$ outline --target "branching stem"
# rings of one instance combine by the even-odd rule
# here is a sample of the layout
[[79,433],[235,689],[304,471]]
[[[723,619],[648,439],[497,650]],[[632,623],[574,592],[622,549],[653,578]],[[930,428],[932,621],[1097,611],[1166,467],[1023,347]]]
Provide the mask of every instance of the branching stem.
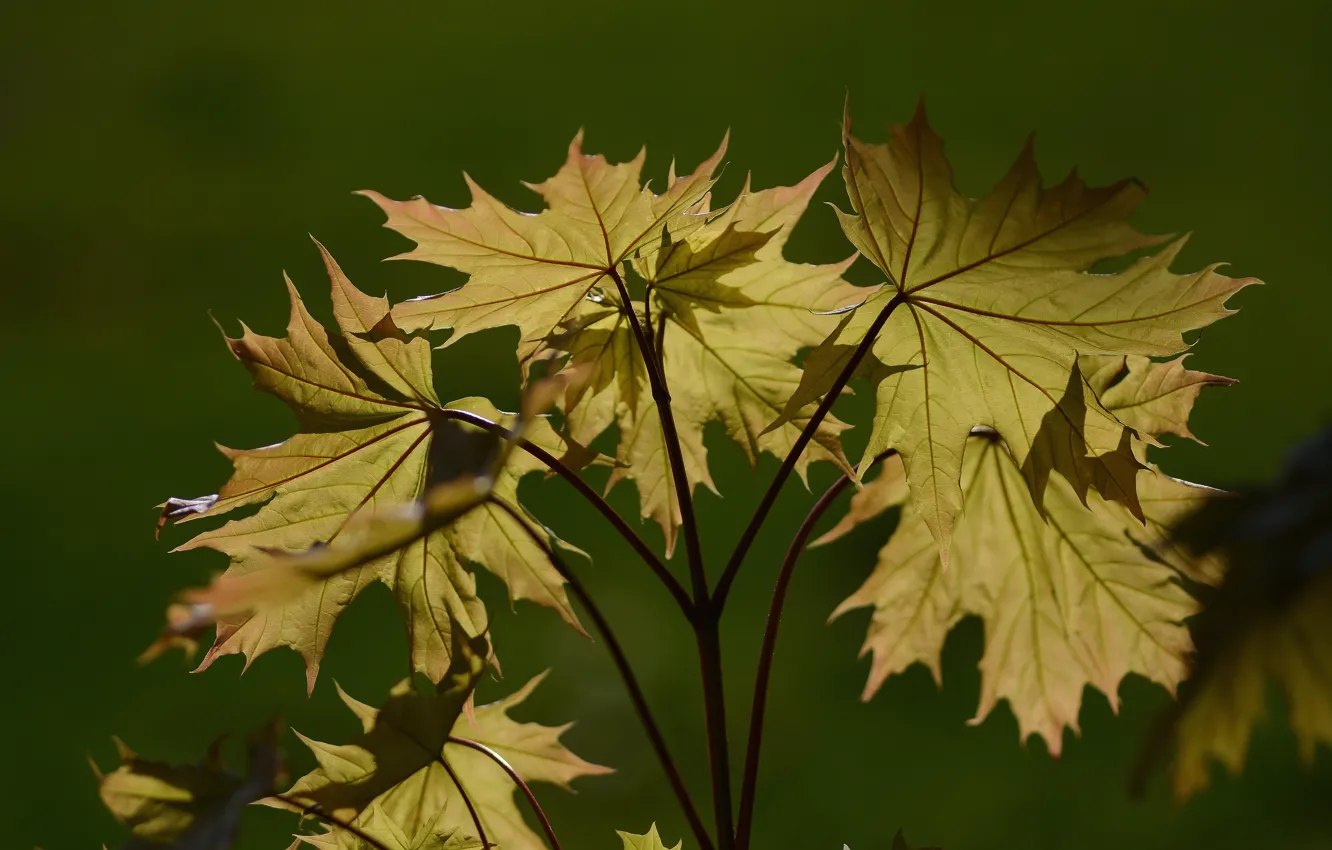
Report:
[[[833,503],[852,483],[850,476],[844,474],[831,485],[814,505],[797,531],[783,561],[774,589],[759,658],[756,675],[739,803],[737,829],[737,846],[743,850],[749,845],[757,785],[759,764],[766,709],[767,694],[783,608],[796,564],[820,518]],[[875,459],[875,463],[894,452],[888,451]]]
[[478,837],[484,850],[497,846],[489,842],[480,816],[470,796],[453,767],[448,762],[441,753],[434,756],[434,761],[440,765],[448,775],[459,792],[471,819],[478,833]]
[[681,512],[681,527],[684,534],[695,607],[704,604],[708,598],[708,583],[704,569],[700,539],[696,523],[692,500],[692,493],[684,463],[681,445],[671,406],[671,397],[659,364],[653,354],[654,348],[650,338],[640,322],[625,284],[617,269],[611,268],[609,274],[617,287],[619,296],[644,362],[652,393],[661,422],[664,440],[675,491]]
[[711,603],[709,590],[692,500],[692,490],[684,464],[682,446],[672,412],[670,395],[663,371],[650,337],[651,327],[645,332],[633,308],[629,292],[618,270],[613,268],[608,271],[616,285],[646,369],[659,416],[681,518],[692,584],[694,614],[690,618],[699,652],[717,840],[721,850],[732,850],[734,837],[729,748],[727,737],[719,627],[720,607]]
[[719,607],[723,607],[737,573],[783,487],[809,442],[862,361],[874,344],[879,332],[897,307],[905,301],[905,296],[900,290],[878,314],[811,418],[806,424],[770,485],[736,547],[713,594],[714,603]]
[[[652,549],[641,539],[621,516],[576,472],[543,448],[524,438],[518,440],[519,446],[569,483],[596,509],[629,544],[663,584],[686,616],[691,616],[692,603],[687,592]],[[510,431],[502,425],[468,411],[452,409],[442,409],[434,414],[443,418],[456,420],[497,433],[509,435]]]
[[523,793],[530,807],[540,822],[547,837],[551,850],[561,850],[560,844],[551,824],[530,787],[504,757],[491,748],[479,742],[468,739],[450,736],[448,742],[473,749],[487,756],[500,767]]
[[568,584],[570,589],[587,612],[598,632],[605,642],[619,673],[624,681],[632,702],[653,748],[679,801],[691,829],[702,850],[713,850],[714,846],[683,781],[626,655],[606,619],[581,582],[546,539],[531,527],[517,508],[492,496],[491,501],[515,519],[528,536],[541,548],[553,567]]

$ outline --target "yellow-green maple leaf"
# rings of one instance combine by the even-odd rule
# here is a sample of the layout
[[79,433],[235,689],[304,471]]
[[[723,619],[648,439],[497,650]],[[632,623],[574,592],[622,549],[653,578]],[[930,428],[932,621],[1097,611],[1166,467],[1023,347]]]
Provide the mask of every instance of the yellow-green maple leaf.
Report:
[[476,850],[484,847],[480,840],[459,829],[444,829],[428,824],[409,834],[375,802],[366,812],[356,830],[374,839],[376,844],[371,843],[355,832],[329,824],[324,833],[312,835],[296,835],[296,841],[289,850],[297,850],[302,844],[330,850]]
[[1228,386],[1236,383],[1233,379],[1187,369],[1182,365],[1188,354],[1167,362],[1156,362],[1140,355],[1116,356],[1084,356],[1079,362],[1082,373],[1106,409],[1127,426],[1142,434],[1173,434],[1201,442],[1188,427],[1188,416],[1201,390],[1208,386]]
[[541,345],[596,287],[611,287],[610,274],[634,255],[655,250],[665,232],[685,230],[702,224],[701,217],[686,215],[705,196],[726,147],[725,143],[689,177],[673,180],[665,193],[658,196],[641,183],[645,151],[628,163],[610,164],[603,156],[583,154],[581,131],[570,145],[566,161],[555,176],[541,184],[528,184],[548,205],[538,214],[524,214],[508,207],[465,178],[473,199],[470,207],[461,210],[436,206],[421,198],[399,203],[374,192],[365,192],[388,216],[386,226],[417,242],[417,247],[400,256],[455,268],[471,275],[466,285],[446,293],[407,301],[394,307],[394,318],[403,328],[453,328],[449,343],[482,329],[518,325],[526,352]]
[[1053,188],[1044,188],[1029,143],[1003,181],[986,197],[971,201],[956,191],[940,138],[928,126],[922,107],[909,125],[891,127],[891,142],[872,146],[854,137],[845,125],[845,179],[853,213],[839,213],[846,236],[888,279],[880,291],[855,311],[808,361],[805,379],[791,402],[796,406],[824,393],[890,302],[898,305],[879,332],[866,368],[877,381],[877,412],[860,471],[884,449],[896,449],[904,458],[913,501],[947,562],[953,527],[962,506],[961,471],[964,445],[973,426],[992,427],[1002,435],[1039,505],[1052,469],[1065,476],[1081,499],[1092,489],[1137,511],[1137,467],[1122,422],[1100,402],[1077,368],[1079,354],[1164,356],[1185,350],[1182,334],[1228,315],[1223,303],[1237,290],[1256,281],[1231,279],[1211,268],[1181,276],[1168,268],[1184,244],[1182,239],[1114,274],[1090,274],[1093,264],[1163,242],[1135,231],[1126,220],[1146,191],[1133,181],[1091,189],[1074,175]]
[[[434,391],[428,340],[407,336],[393,324],[386,299],[367,297],[352,285],[327,253],[322,252],[332,284],[333,305],[339,333],[330,333],[314,320],[289,282],[291,317],[286,338],[265,337],[245,328],[241,338],[226,340],[233,353],[251,372],[257,387],[282,399],[297,415],[302,431],[282,443],[253,450],[225,450],[236,470],[217,496],[168,502],[166,516],[190,520],[262,502],[258,512],[196,536],[179,549],[206,547],[226,552],[233,561],[226,577],[244,577],[273,565],[275,553],[292,554],[335,543],[348,533],[373,531],[361,520],[413,504],[435,481],[487,469],[498,450],[498,437],[448,419],[447,408],[495,412],[487,401],[472,398],[442,406]],[[559,577],[543,557],[526,558],[486,541],[461,555],[456,547],[464,530],[436,529],[426,536],[406,534],[406,544],[349,570],[331,571],[292,598],[219,623],[217,639],[200,666],[205,667],[225,654],[243,653],[248,661],[277,645],[294,648],[304,659],[311,689],[333,624],[346,605],[369,584],[378,579],[394,591],[409,627],[413,666],[436,680],[448,666],[451,633],[480,634],[487,628],[486,612],[464,559],[481,563],[507,581],[513,598],[528,598],[557,610],[570,624],[578,624]],[[559,441],[543,419],[534,427],[542,441]],[[525,466],[504,473],[501,488],[512,489]],[[511,531],[512,519],[505,519],[496,528]]]
[[582,760],[558,741],[568,726],[552,727],[512,720],[507,712],[527,698],[542,678],[537,677],[511,696],[495,703],[476,708],[471,718],[460,713],[465,696],[421,697],[405,681],[394,688],[385,707],[376,710],[342,693],[343,700],[362,722],[365,734],[353,744],[334,746],[305,739],[321,766],[298,781],[286,795],[319,804],[345,822],[366,827],[375,807],[405,835],[418,835],[423,829],[454,830],[473,837],[477,832],[468,804],[458,789],[460,784],[480,819],[488,842],[516,850],[539,850],[545,845],[524,821],[515,799],[516,789],[507,774],[485,754],[448,740],[451,735],[480,743],[499,753],[526,782],[547,782],[565,787],[577,777],[607,773],[609,769]]
[[616,830],[623,843],[623,850],[681,850],[684,842],[680,841],[673,847],[668,849],[659,835],[656,824],[652,823],[647,834],[637,834]]
[[1052,753],[1059,754],[1065,727],[1077,730],[1082,691],[1089,684],[1102,691],[1115,707],[1119,683],[1128,672],[1138,673],[1172,690],[1182,677],[1191,644],[1183,621],[1196,607],[1177,579],[1177,568],[1143,552],[1163,540],[1164,531],[1190,500],[1199,501],[1208,491],[1144,468],[1137,481],[1148,526],[1144,526],[1122,506],[1089,494],[1086,506],[1063,478],[1051,479],[1042,515],[1027,496],[1021,469],[1006,447],[992,434],[969,439],[961,471],[965,507],[955,530],[952,561],[945,570],[935,541],[908,494],[904,465],[895,455],[884,460],[880,475],[854,498],[848,519],[818,542],[827,542],[893,505],[903,505],[899,526],[880,552],[874,573],[833,615],[867,605],[874,609],[863,651],[873,653],[873,664],[863,697],[873,696],[886,678],[919,661],[940,681],[940,654],[947,634],[966,615],[980,616],[986,625],[981,697],[975,723],[983,719],[1001,699],[1009,700],[1022,736],[1041,735]]
[[[703,436],[708,423],[719,422],[755,464],[763,451],[784,459],[813,411],[805,408],[778,429],[765,430],[799,384],[801,372],[794,362],[798,353],[819,343],[837,323],[835,317],[818,314],[860,300],[864,292],[840,279],[848,263],[817,265],[790,262],[783,257],[784,246],[814,192],[832,168],[831,162],[794,186],[742,192],[738,199],[718,216],[632,264],[649,289],[652,309],[631,305],[651,331],[662,364],[690,483],[716,489],[709,474]],[[681,518],[657,410],[623,305],[614,292],[580,305],[550,346],[567,354],[572,363],[590,366],[585,379],[567,392],[564,408],[571,435],[578,442],[590,442],[613,423],[620,427],[619,465],[609,483],[632,478],[639,488],[642,513],[661,524],[670,549]],[[838,437],[846,426],[831,416],[821,424],[796,468],[803,475],[810,460],[827,460],[847,468]]]
[[[690,484],[712,487],[702,435],[707,422],[720,421],[754,461],[763,450],[784,455],[810,414],[797,410],[794,423],[772,432],[764,431],[800,381],[795,355],[825,338],[836,320],[815,314],[860,299],[855,289],[839,279],[846,264],[819,266],[786,262],[781,249],[830,165],[796,186],[744,193],[721,214],[709,214],[706,195],[725,146],[688,177],[671,175],[660,197],[640,183],[643,157],[619,165],[584,155],[576,138],[563,169],[552,179],[535,187],[549,207],[535,216],[514,212],[469,182],[474,204],[466,210],[448,210],[422,201],[394,202],[367,192],[388,214],[388,226],[418,242],[404,257],[456,267],[472,276],[459,290],[396,305],[393,316],[405,327],[452,327],[450,342],[476,330],[510,324],[521,329],[519,353],[525,374],[535,361],[557,357],[595,366],[564,404],[573,439],[586,444],[614,423],[620,428],[619,465],[609,484],[631,477],[639,488],[642,513],[660,523],[671,549],[680,517],[659,417],[629,320],[629,309],[658,337]],[[630,264],[652,290],[655,315],[623,302],[610,274],[623,275]],[[815,458],[846,464],[836,436],[846,426],[831,418],[820,427],[798,470]]]

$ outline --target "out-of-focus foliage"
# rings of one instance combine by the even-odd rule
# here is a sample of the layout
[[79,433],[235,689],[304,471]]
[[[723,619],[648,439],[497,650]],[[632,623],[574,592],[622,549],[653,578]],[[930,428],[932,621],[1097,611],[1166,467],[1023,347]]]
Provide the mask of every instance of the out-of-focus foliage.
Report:
[[1176,707],[1167,717],[1165,733],[1153,739],[1148,758],[1156,759],[1164,747],[1173,747],[1173,788],[1183,798],[1207,785],[1213,758],[1236,773],[1243,767],[1254,724],[1265,710],[1269,682],[1280,685],[1302,757],[1311,761],[1319,744],[1332,744],[1332,430],[1327,430],[1292,453],[1285,473],[1273,483],[1214,496],[1175,527],[1175,541],[1191,551],[1219,558],[1225,563],[1224,579],[1215,587],[1201,589],[1202,612],[1190,623],[1198,651]]
[[173,765],[145,759],[117,740],[122,765],[104,776],[96,767],[101,798],[113,815],[129,827],[134,837],[124,850],[145,850],[156,847],[184,850],[230,850],[238,834],[242,810],[272,793],[281,771],[281,760],[276,744],[277,726],[269,726],[252,736],[249,746],[249,766],[245,776],[232,773],[221,763],[221,740],[216,742],[200,765]]

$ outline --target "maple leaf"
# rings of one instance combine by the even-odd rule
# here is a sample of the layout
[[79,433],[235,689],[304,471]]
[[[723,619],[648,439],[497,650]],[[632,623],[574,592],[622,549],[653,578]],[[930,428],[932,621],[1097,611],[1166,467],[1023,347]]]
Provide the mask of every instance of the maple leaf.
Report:
[[[613,424],[620,428],[619,464],[607,486],[632,478],[639,489],[643,517],[653,517],[663,528],[669,553],[681,518],[657,407],[631,325],[630,311],[656,338],[691,486],[715,488],[708,470],[702,431],[708,422],[721,422],[754,463],[761,452],[786,455],[812,411],[796,411],[792,424],[764,433],[801,379],[795,356],[825,338],[837,320],[810,311],[827,311],[864,297],[839,277],[849,263],[818,265],[791,263],[781,255],[789,234],[832,165],[820,169],[798,185],[751,192],[747,185],[737,201],[721,213],[710,213],[706,193],[725,146],[690,176],[671,176],[661,196],[639,185],[642,157],[618,166],[583,154],[578,139],[557,176],[536,187],[550,206],[535,216],[517,214],[473,186],[474,206],[462,211],[432,207],[421,199],[400,204],[367,192],[389,214],[388,226],[415,240],[418,248],[402,256],[448,265],[473,275],[463,288],[395,306],[393,315],[404,327],[453,327],[449,343],[474,330],[508,324],[520,327],[523,374],[538,360],[558,358],[590,367],[587,377],[570,389],[563,407],[572,439],[586,445]],[[809,460],[829,460],[847,467],[837,439],[845,424],[833,419],[823,422],[797,470],[803,474]],[[625,301],[610,276],[629,265],[649,289],[642,307]]]
[[246,806],[271,794],[281,766],[276,746],[276,726],[258,731],[250,740],[248,775],[239,777],[221,764],[219,739],[199,765],[173,765],[144,759],[116,739],[122,764],[109,774],[103,774],[93,765],[103,803],[117,819],[130,827],[133,836],[125,850],[145,850],[149,847],[168,847],[180,850],[228,850],[235,842],[242,811]]
[[[177,549],[208,547],[227,553],[233,562],[223,579],[265,584],[258,574],[294,553],[307,553],[299,568],[315,582],[254,611],[235,598],[237,616],[220,621],[216,640],[200,666],[206,667],[223,654],[243,653],[248,661],[276,646],[290,646],[304,658],[311,689],[335,619],[357,594],[376,578],[393,589],[409,626],[413,666],[435,679],[447,668],[451,634],[459,629],[470,635],[484,633],[488,619],[465,560],[478,561],[508,582],[512,598],[527,598],[556,609],[570,624],[578,625],[559,578],[543,559],[525,558],[490,544],[470,549],[463,558],[455,546],[466,533],[441,527],[490,491],[492,470],[507,444],[499,436],[449,419],[450,410],[498,412],[484,400],[468,399],[442,406],[434,391],[428,340],[405,335],[392,321],[386,299],[368,297],[355,288],[320,246],[330,278],[338,334],[329,333],[312,318],[290,281],[291,315],[286,338],[264,337],[246,328],[239,339],[226,339],[234,355],[251,371],[257,387],[279,397],[295,412],[302,430],[278,445],[243,451],[223,449],[236,470],[217,496],[167,502],[163,517],[187,522],[262,502],[258,512],[197,536]],[[424,535],[417,533],[432,516],[413,507],[428,492],[441,503]],[[174,631],[196,627],[200,609],[186,609]],[[527,465],[504,473],[499,486],[510,491]],[[485,484],[468,502],[467,477]],[[224,608],[201,609],[204,620],[222,613]],[[546,423],[540,439],[558,441]],[[452,491],[438,486],[457,479]],[[498,530],[513,531],[499,519]]]
[[1197,649],[1189,678],[1182,687],[1180,701],[1166,717],[1164,733],[1153,738],[1144,770],[1168,744],[1174,747],[1172,784],[1177,797],[1185,798],[1208,784],[1210,763],[1214,758],[1236,773],[1243,767],[1253,725],[1264,712],[1269,680],[1280,684],[1287,700],[1290,722],[1304,760],[1311,761],[1318,743],[1332,744],[1332,531],[1332,430],[1295,451],[1282,478],[1270,485],[1216,496],[1182,519],[1175,530],[1177,540],[1189,550],[1222,557],[1226,564],[1221,585],[1202,590],[1203,610],[1191,623]]
[[[840,279],[849,262],[827,265],[796,264],[783,258],[783,248],[811,197],[831,169],[831,162],[794,186],[751,191],[747,185],[737,200],[718,216],[632,265],[647,287],[643,307],[623,304],[614,292],[581,306],[550,346],[568,354],[571,363],[588,366],[587,377],[567,390],[564,407],[570,435],[579,443],[589,443],[613,423],[620,427],[619,461],[607,487],[632,477],[639,489],[643,517],[653,517],[662,528],[670,551],[681,519],[656,405],[636,347],[625,309],[636,309],[644,326],[654,326],[655,347],[667,383],[690,483],[716,489],[709,474],[703,436],[708,423],[720,422],[754,465],[762,451],[785,458],[813,410],[802,411],[781,429],[765,430],[799,383],[801,372],[794,362],[799,351],[819,344],[837,319],[817,314],[861,299],[863,291]],[[803,476],[810,460],[826,460],[848,469],[838,438],[847,425],[829,417],[820,425],[796,469]]]
[[411,300],[394,306],[394,319],[405,328],[453,328],[447,345],[475,331],[516,324],[528,349],[550,336],[590,292],[611,285],[611,274],[635,254],[653,251],[665,232],[690,229],[702,223],[701,217],[686,215],[706,195],[726,147],[726,142],[690,176],[674,180],[660,197],[641,184],[645,150],[629,163],[610,164],[603,156],[583,154],[581,131],[570,145],[566,161],[555,176],[541,184],[526,184],[544,199],[548,208],[537,214],[520,213],[502,204],[465,176],[473,204],[462,211],[431,205],[423,197],[400,203],[370,191],[362,192],[387,213],[386,226],[417,242],[416,248],[400,256],[452,267],[471,275],[466,285],[446,293]]
[[826,393],[863,339],[876,335],[863,369],[876,381],[877,411],[860,472],[889,447],[902,454],[917,511],[948,560],[952,531],[962,506],[961,472],[964,445],[973,426],[992,427],[1002,435],[1039,505],[1052,469],[1071,482],[1080,500],[1092,489],[1139,512],[1135,485],[1138,469],[1123,424],[1096,396],[1078,368],[1078,354],[1168,356],[1186,349],[1182,334],[1230,314],[1223,302],[1254,279],[1232,279],[1209,267],[1195,274],[1175,275],[1169,267],[1185,243],[1182,239],[1114,274],[1089,274],[1092,264],[1162,243],[1164,239],[1139,233],[1125,222],[1146,191],[1134,181],[1090,189],[1075,174],[1053,188],[1043,188],[1030,142],[997,188],[980,200],[969,200],[955,190],[941,141],[929,126],[922,106],[909,125],[892,127],[889,144],[869,145],[852,136],[846,121],[844,175],[853,213],[838,213],[846,236],[889,280],[844,322],[807,360],[805,377],[788,410]]
[[1043,736],[1052,755],[1060,753],[1065,726],[1077,732],[1082,690],[1090,683],[1117,706],[1119,681],[1129,672],[1139,673],[1172,691],[1182,677],[1191,643],[1182,621],[1196,610],[1192,598],[1178,583],[1177,551],[1148,555],[1190,499],[1195,505],[1213,491],[1170,478],[1148,468],[1138,472],[1146,527],[1121,506],[1091,493],[1085,504],[1063,478],[1051,479],[1042,514],[1027,496],[1020,465],[994,433],[987,433],[968,440],[962,467],[963,514],[955,529],[952,562],[945,570],[937,544],[909,494],[904,463],[894,454],[883,461],[880,475],[854,497],[847,518],[817,543],[826,543],[892,506],[903,505],[900,520],[869,579],[835,610],[833,617],[866,605],[874,609],[863,651],[874,655],[863,698],[873,696],[886,678],[919,661],[941,682],[940,655],[947,634],[966,615],[980,616],[985,626],[981,697],[975,722],[980,722],[1002,698],[1009,701],[1024,740],[1032,734]]
[[[453,830],[475,837],[474,810],[489,842],[520,850],[543,848],[542,840],[526,825],[514,799],[515,789],[507,774],[485,754],[449,740],[452,735],[480,743],[501,755],[525,782],[548,782],[564,787],[576,777],[608,773],[609,769],[588,763],[567,750],[558,739],[569,726],[553,727],[513,721],[507,712],[527,698],[543,677],[537,677],[507,699],[476,708],[470,718],[461,714],[463,703],[476,679],[458,675],[459,686],[426,698],[413,691],[408,681],[395,686],[386,705],[377,710],[340,692],[343,701],[363,723],[364,734],[353,744],[334,746],[303,738],[321,766],[298,781],[285,796],[314,803],[346,823],[371,831],[375,807],[405,835],[418,835],[424,830]],[[471,654],[480,659],[485,648],[477,645]]]
[[667,848],[659,835],[656,824],[654,822],[646,834],[636,834],[616,830],[623,843],[624,850],[681,850],[683,842],[678,842],[673,848]]
[[1236,383],[1233,379],[1186,369],[1183,365],[1186,354],[1168,362],[1156,362],[1139,355],[1093,356],[1079,358],[1080,368],[1088,383],[1106,409],[1115,415],[1126,426],[1143,435],[1173,434],[1203,443],[1189,429],[1187,420],[1199,394],[1206,386],[1228,386]]
[[432,823],[423,826],[414,834],[406,834],[399,824],[376,803],[370,806],[357,830],[374,839],[377,844],[372,844],[356,832],[330,825],[325,833],[313,835],[296,835],[296,843],[288,850],[296,850],[302,844],[330,850],[473,850],[484,847],[479,839],[465,834],[461,829],[440,829]]

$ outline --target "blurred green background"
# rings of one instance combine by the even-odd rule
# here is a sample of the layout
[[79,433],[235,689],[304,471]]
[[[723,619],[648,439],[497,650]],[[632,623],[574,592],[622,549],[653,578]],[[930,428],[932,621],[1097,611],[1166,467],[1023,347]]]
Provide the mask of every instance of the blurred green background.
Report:
[[[309,232],[324,240],[360,287],[399,298],[455,285],[445,269],[378,261],[405,248],[356,188],[464,205],[463,168],[509,203],[532,206],[519,182],[553,174],[574,131],[585,126],[589,148],[623,160],[647,142],[655,175],[676,155],[690,167],[734,131],[723,197],[752,169],[758,187],[795,181],[836,153],[842,100],[849,89],[860,135],[878,140],[925,95],[966,192],[984,192],[1033,129],[1044,173],[1058,178],[1075,162],[1093,183],[1135,175],[1154,189],[1138,221],[1148,231],[1195,231],[1180,268],[1221,260],[1270,284],[1241,293],[1242,314],[1208,330],[1190,365],[1239,378],[1240,386],[1207,394],[1194,419],[1209,447],[1179,445],[1162,458],[1170,473],[1218,485],[1273,473],[1290,445],[1324,423],[1332,403],[1326,321],[1332,298],[1327,272],[1331,66],[1326,5],[1303,2],[1156,2],[709,3],[369,3],[235,0],[227,3],[23,3],[0,16],[0,238],[5,532],[0,816],[6,848],[116,846],[124,834],[101,809],[84,755],[113,764],[112,733],[151,757],[192,760],[218,731],[245,731],[277,712],[314,738],[345,740],[355,725],[334,697],[334,680],[365,701],[379,701],[401,670],[404,642],[389,593],[374,588],[342,618],[311,700],[294,653],[271,652],[243,677],[236,657],[193,676],[176,656],[139,668],[133,658],[157,633],[170,594],[220,568],[214,553],[165,554],[183,535],[153,542],[153,504],[214,491],[228,471],[210,441],[249,447],[283,439],[292,423],[278,402],[253,394],[205,314],[277,334],[285,324],[284,268],[326,316],[325,285]],[[1119,717],[1100,694],[1086,695],[1082,733],[1055,763],[1036,740],[1022,747],[1006,707],[973,728],[981,629],[968,621],[948,643],[942,693],[918,666],[861,704],[863,612],[825,626],[827,612],[863,578],[888,527],[881,524],[807,557],[797,575],[779,649],[757,831],[758,847],[886,848],[895,829],[949,849],[1332,847],[1332,759],[1304,768],[1281,721],[1260,727],[1246,774],[1176,806],[1158,778],[1145,802],[1127,799],[1125,777],[1166,694],[1138,679],[1125,683]],[[522,715],[547,722],[579,720],[566,739],[581,754],[620,771],[544,797],[567,848],[617,848],[613,828],[642,831],[655,819],[670,842],[685,830],[603,651],[534,606],[507,612],[501,587],[483,575],[509,677],[485,696],[506,692],[549,665],[555,671]],[[596,560],[586,579],[613,614],[689,777],[701,785],[705,770],[693,653],[664,593],[558,481],[527,486],[527,502]],[[746,707],[761,624],[781,550],[812,497],[790,487],[741,578],[726,627],[732,714]],[[734,446],[715,433],[709,449],[726,498],[699,497],[712,563],[721,561],[777,464],[768,458],[753,475]],[[511,408],[517,397],[511,331],[473,337],[438,361],[442,397],[482,393]],[[797,258],[830,261],[848,253],[829,210],[815,205],[791,247]],[[260,810],[247,824],[243,848],[285,847],[286,818]],[[626,485],[612,503],[633,512],[635,495]],[[293,769],[308,767],[306,753],[292,740]],[[843,197],[831,179],[820,197]]]

